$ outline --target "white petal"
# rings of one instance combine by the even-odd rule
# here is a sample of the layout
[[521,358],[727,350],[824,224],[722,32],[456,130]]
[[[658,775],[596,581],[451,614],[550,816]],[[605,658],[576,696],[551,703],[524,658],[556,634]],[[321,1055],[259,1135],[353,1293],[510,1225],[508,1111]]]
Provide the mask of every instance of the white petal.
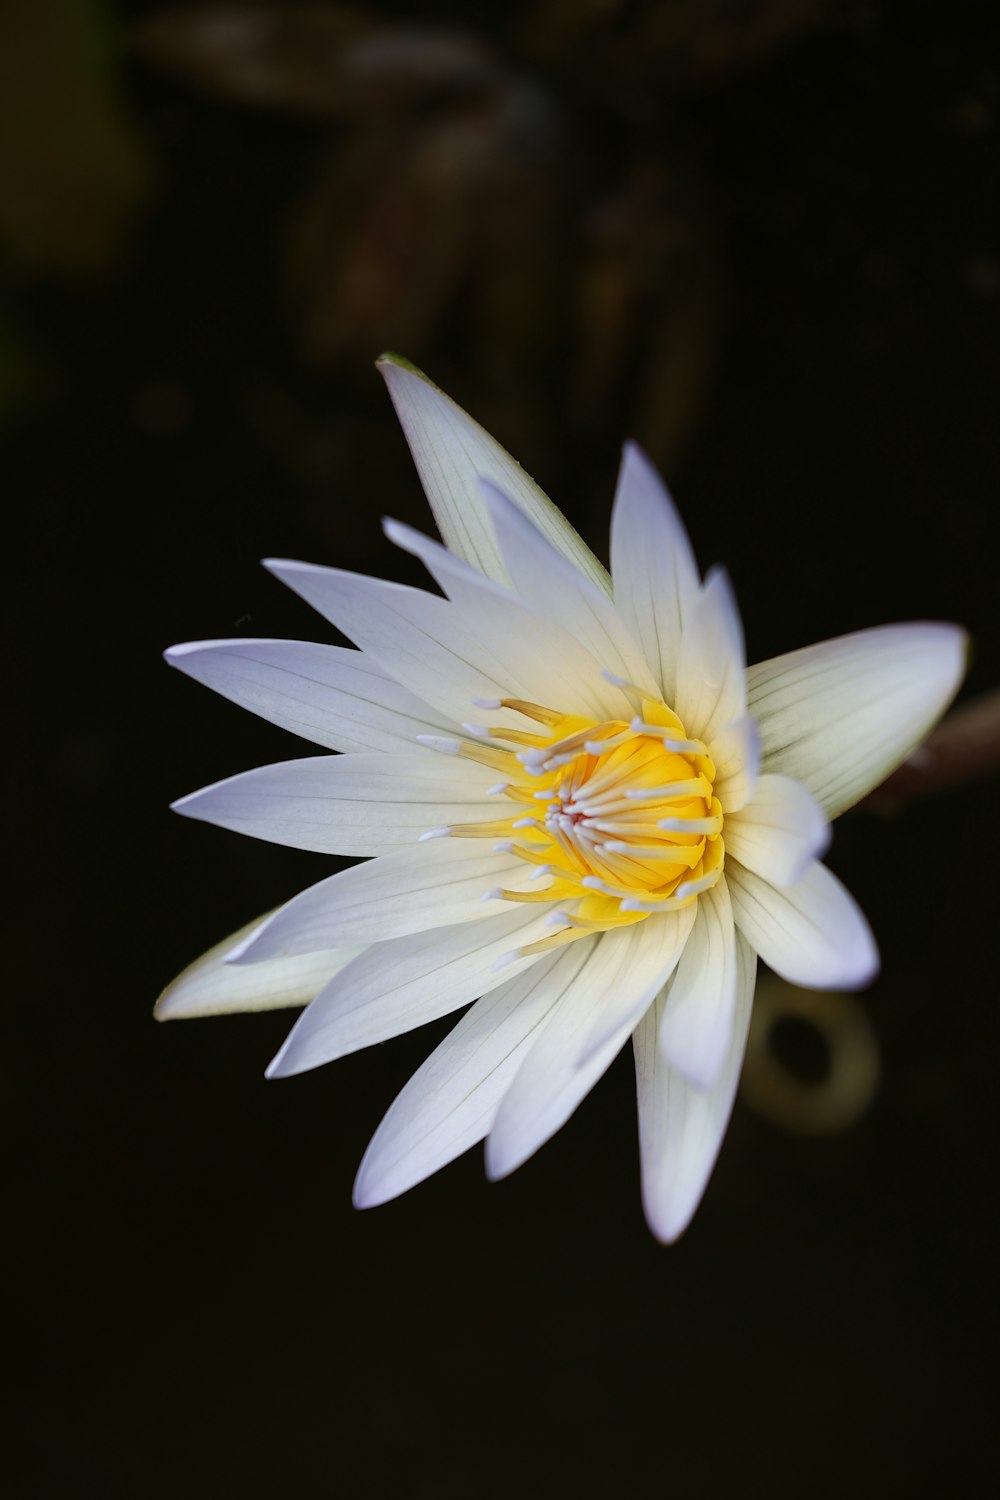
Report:
[[959,687],[965,669],[966,635],[959,627],[947,624],[917,623],[867,630],[799,650],[751,668],[747,674],[749,707],[761,731],[764,769],[788,775],[808,786],[829,819],[833,819],[882,782],[904,759],[944,711]]
[[666,702],[673,702],[676,689],[676,667],[685,616],[698,594],[699,575],[688,537],[668,491],[650,461],[635,444],[625,444],[618,481],[611,526],[611,555],[615,602],[620,614],[644,652],[648,664],[661,684]]
[[737,933],[737,982],[732,1033],[729,1048],[716,1083],[707,1092],[693,1087],[665,1062],[656,1038],[666,1000],[662,995],[647,1013],[636,1032],[634,1042],[636,1065],[643,1206],[650,1229],[662,1242],[671,1243],[683,1233],[698,1206],[715,1163],[730,1116],[746,1046],[756,970],[756,958],[744,939]]
[[398,750],[413,744],[418,734],[447,732],[448,722],[394,680],[373,660],[357,650],[306,642],[265,639],[232,639],[187,643],[169,648],[164,654],[167,662],[235,703],[292,732],[335,751]]
[[509,580],[477,483],[480,476],[490,478],[504,490],[554,545],[600,587],[610,590],[606,572],[562,514],[509,454],[478,424],[413,366],[394,355],[385,355],[378,361],[443,540],[452,551],[503,585]]
[[659,1044],[667,1062],[688,1081],[702,1090],[714,1085],[729,1051],[732,1036],[737,980],[736,939],[732,907],[724,878],[697,900],[697,919],[670,985],[659,1031]]
[[657,993],[670,977],[678,963],[696,921],[698,902],[678,911],[652,915],[634,927],[635,938],[627,982],[607,994],[577,1059],[577,1065],[582,1066],[614,1036],[622,1031],[631,1032]]
[[495,972],[491,965],[515,948],[545,936],[548,930],[537,907],[522,905],[484,921],[431,930],[375,944],[334,978],[300,1017],[266,1072],[270,1078],[297,1074],[405,1032],[448,1013],[491,991],[537,962],[535,954]]
[[740,810],[750,799],[757,784],[760,754],[759,734],[754,720],[746,713],[725,724],[713,736],[708,747],[716,769],[716,777],[713,789],[726,816]]
[[416,843],[424,832],[445,825],[494,819],[511,807],[486,798],[487,788],[496,781],[496,771],[459,757],[445,757],[416,745],[409,754],[318,756],[261,767],[211,785],[172,804],[175,811],[241,833],[291,847],[345,855],[372,856]]
[[439,544],[408,527],[392,520],[385,522],[386,533],[392,541],[421,559],[451,600],[454,630],[461,641],[478,638],[499,648],[521,682],[521,697],[555,707],[592,714],[595,718],[630,717],[633,712],[628,699],[601,674],[606,660],[595,658],[574,632],[573,621],[566,628],[474,569]]
[[251,923],[213,947],[187,967],[159,996],[154,1012],[158,1021],[301,1006],[308,1003],[338,971],[364,950],[357,946],[317,952],[297,957],[279,958],[252,966],[238,968],[226,962],[227,957],[262,925],[264,917]]
[[408,1082],[388,1111],[365,1153],[355,1184],[354,1201],[359,1209],[378,1205],[408,1190],[474,1145],[488,1133],[501,1100],[543,1022],[586,957],[577,944],[541,958],[526,973],[504,983],[477,1002]]
[[641,923],[579,940],[590,947],[589,956],[533,1044],[501,1104],[487,1141],[486,1161],[488,1174],[493,1180],[511,1173],[542,1146],[566,1121],[620,1051],[636,1022],[630,1012],[614,1034],[580,1066],[578,1060],[603,1006],[621,990],[643,990],[645,975],[634,984],[633,969],[643,943]]
[[337,873],[300,893],[268,919],[255,937],[231,956],[230,962],[249,963],[283,955],[308,952],[354,941],[364,944],[493,915],[504,909],[502,901],[482,901],[483,894],[498,885],[515,888],[526,883],[524,862],[493,853],[488,839],[471,838],[438,840],[394,852]]
[[675,708],[690,736],[710,741],[724,726],[745,712],[745,654],[742,626],[728,576],[721,570],[711,570],[701,592],[687,611],[677,664]]
[[819,862],[813,862],[796,884],[778,889],[733,860],[727,859],[726,874],[737,925],[764,961],[787,981],[811,989],[856,989],[868,983],[878,971],[878,953],[873,935],[858,905],[834,875]]
[[829,843],[829,825],[813,797],[801,783],[784,776],[768,774],[760,777],[752,799],[741,810],[726,817],[724,837],[727,854],[770,883],[780,886],[790,885],[799,879],[812,859],[822,855]]
[[660,689],[640,648],[633,640],[605,589],[595,584],[553,546],[534,524],[497,486],[484,479],[482,489],[516,594],[543,616],[559,624],[581,643],[601,666],[657,695]]
[[474,698],[521,695],[520,685],[500,641],[500,655],[479,640],[478,634],[463,635],[454,604],[423,591],[341,570],[270,558],[264,565],[353,641],[388,674],[456,726],[467,719]]

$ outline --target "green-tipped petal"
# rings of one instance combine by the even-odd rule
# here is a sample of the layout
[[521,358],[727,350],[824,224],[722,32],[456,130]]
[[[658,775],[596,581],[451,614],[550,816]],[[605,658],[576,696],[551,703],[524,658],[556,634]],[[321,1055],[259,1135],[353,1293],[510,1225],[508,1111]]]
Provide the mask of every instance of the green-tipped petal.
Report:
[[364,949],[356,946],[273,959],[250,965],[228,965],[224,959],[264,923],[264,916],[246,925],[201,955],[164,989],[153,1010],[157,1020],[185,1019],[233,1013],[296,1007],[307,1005],[329,980]]
[[496,581],[509,587],[510,580],[478,482],[483,477],[495,484],[525,513],[556,548],[608,594],[611,586],[607,572],[554,504],[497,441],[413,365],[396,354],[386,353],[376,363],[384,378],[440,532],[448,548]]

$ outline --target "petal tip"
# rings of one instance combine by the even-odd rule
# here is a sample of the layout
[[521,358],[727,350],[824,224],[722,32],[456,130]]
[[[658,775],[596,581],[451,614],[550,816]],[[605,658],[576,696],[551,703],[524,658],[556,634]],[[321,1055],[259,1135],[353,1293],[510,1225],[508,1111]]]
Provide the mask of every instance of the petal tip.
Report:
[[664,1062],[695,1090],[706,1094],[717,1082],[725,1062],[730,1041],[729,1035],[723,1035],[723,1044],[710,1049],[681,1046],[664,1026],[658,1039],[659,1050]]
[[689,1226],[693,1214],[680,1223],[674,1223],[669,1220],[664,1223],[659,1223],[653,1220],[647,1212],[646,1219],[647,1225],[657,1242],[664,1247],[672,1247],[680,1240]]
[[490,1182],[499,1182],[511,1174],[519,1164],[517,1160],[511,1157],[499,1147],[493,1136],[488,1136],[485,1144],[484,1165],[486,1178]]
[[280,579],[286,574],[292,574],[298,572],[309,572],[318,571],[315,565],[292,559],[277,557],[266,557],[261,560],[261,566],[273,575]]
[[663,1246],[673,1246],[682,1238],[689,1228],[703,1200],[707,1181],[693,1198],[690,1189],[668,1196],[659,1202],[655,1191],[650,1191],[644,1184],[642,1192],[642,1209],[647,1226],[656,1240]]
[[360,1173],[354,1184],[352,1192],[352,1204],[355,1209],[361,1211],[378,1205],[378,1197],[372,1193],[368,1184],[362,1181]]
[[422,370],[405,356],[391,350],[385,350],[375,359],[375,367],[384,375],[387,370],[399,370],[416,375],[426,381],[427,379]]
[[355,1209],[361,1211],[380,1206],[389,1201],[396,1195],[391,1186],[391,1180],[387,1183],[385,1173],[380,1174],[370,1159],[370,1147],[358,1169],[352,1189],[352,1204]]

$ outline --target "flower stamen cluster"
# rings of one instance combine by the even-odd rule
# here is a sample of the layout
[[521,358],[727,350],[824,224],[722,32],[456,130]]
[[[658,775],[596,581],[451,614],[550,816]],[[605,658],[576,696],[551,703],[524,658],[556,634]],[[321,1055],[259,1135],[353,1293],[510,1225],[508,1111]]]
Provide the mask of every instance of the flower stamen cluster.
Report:
[[489,791],[513,804],[508,815],[493,820],[434,828],[422,837],[502,837],[497,849],[536,867],[537,884],[531,890],[489,889],[482,899],[560,904],[548,919],[554,934],[504,957],[504,961],[544,951],[584,935],[638,922],[652,915],[685,908],[719,881],[724,867],[723,812],[713,790],[717,770],[704,743],[688,737],[679,718],[664,702],[642,697],[640,714],[632,719],[598,722],[518,699],[478,700],[480,708],[511,709],[544,726],[543,733],[467,724],[468,732],[519,747],[515,750],[482,743],[424,736],[423,744],[488,765],[506,776]]

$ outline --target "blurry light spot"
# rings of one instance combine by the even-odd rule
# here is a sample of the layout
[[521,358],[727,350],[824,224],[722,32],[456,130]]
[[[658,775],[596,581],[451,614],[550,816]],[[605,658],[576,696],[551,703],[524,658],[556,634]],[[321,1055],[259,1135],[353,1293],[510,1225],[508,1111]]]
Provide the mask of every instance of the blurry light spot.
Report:
[[741,1088],[744,1100],[771,1122],[801,1134],[835,1134],[850,1127],[866,1113],[877,1091],[880,1070],[878,1044],[864,1007],[853,995],[801,990],[773,976],[763,975],[758,982]]
[[792,1077],[806,1084],[818,1085],[827,1081],[831,1070],[830,1049],[826,1038],[816,1026],[796,1016],[779,1016],[772,1026],[769,1044],[778,1061]]

